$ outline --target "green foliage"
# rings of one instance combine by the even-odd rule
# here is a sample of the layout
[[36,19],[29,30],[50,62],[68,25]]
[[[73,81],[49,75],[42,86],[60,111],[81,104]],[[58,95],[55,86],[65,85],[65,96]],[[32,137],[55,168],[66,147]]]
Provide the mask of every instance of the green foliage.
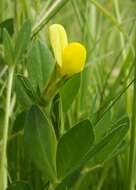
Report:
[[50,77],[51,77],[52,71],[53,73],[54,66],[55,61],[52,56],[51,53],[45,44],[44,44],[40,41],[35,41],[32,45],[32,47],[29,52],[28,57],[28,64],[27,62],[28,73],[30,80],[35,89],[39,88],[42,93],[46,87]]
[[15,64],[14,63],[14,50],[12,42],[10,37],[7,31],[5,29],[4,32],[4,36],[3,34],[4,38],[3,36],[4,40],[4,48],[5,58],[6,64],[11,65]]
[[31,29],[31,23],[29,20],[25,22],[22,26],[17,36],[17,38],[15,44],[15,63],[19,63],[20,61],[20,60],[25,52],[28,45],[30,39]]
[[23,56],[27,49],[30,39],[31,29],[31,25],[30,21],[26,21],[21,28],[17,36],[17,38],[14,45],[10,37],[10,34],[12,34],[12,30],[11,32],[10,30],[8,34],[8,29],[3,23],[2,26],[2,35],[4,46],[5,60],[6,64],[11,65],[15,64],[19,62],[21,62],[21,60],[23,57]]
[[78,74],[72,77],[64,84],[60,90],[60,96],[62,103],[62,108],[64,112],[67,112],[69,108],[73,102],[73,101],[77,94],[79,90],[80,86],[80,74]]
[[17,115],[13,125],[13,132],[16,133],[22,131],[24,128],[24,126],[26,114],[25,110],[24,112],[22,112]]
[[28,184],[21,182],[14,182],[16,183],[12,183],[7,189],[8,190],[31,190],[31,189]]
[[[84,120],[73,127],[65,134],[62,136],[58,144],[57,153],[57,166],[58,176],[60,179],[65,177],[71,173],[80,166],[81,163],[87,153],[91,147],[94,141],[94,134],[93,129],[89,120]],[[79,150],[80,148],[80,152]]]
[[31,159],[35,164],[40,171],[46,176],[47,174],[48,179],[53,180],[55,180],[56,176],[56,168],[55,164],[56,152],[56,148],[57,144],[55,134],[50,122],[49,122],[47,118],[37,106],[32,106],[27,115],[25,123],[25,130],[24,134],[25,148]]
[[27,109],[34,103],[38,102],[39,98],[38,100],[38,97],[31,84],[28,80],[28,79],[20,75],[17,75],[16,80],[16,92],[18,99],[18,100],[23,108],[26,109]]
[[3,41],[3,33],[4,29],[6,29],[10,35],[11,37],[13,35],[14,31],[14,22],[13,18],[10,18],[5,20],[1,23],[0,24],[0,43],[4,42]]
[[115,151],[123,141],[126,136],[127,133],[129,128],[129,123],[128,118],[126,122],[124,122],[124,118],[121,123],[117,125],[119,126],[113,129],[98,142],[90,151],[87,156],[87,159],[94,157],[94,158],[96,165],[98,164],[102,164],[108,160],[112,157]]
[[[8,180],[8,187],[4,189],[0,183],[0,190],[92,190],[133,190],[136,183],[136,178],[134,174],[135,136],[135,86],[136,82],[134,74],[135,61],[135,36],[136,32],[135,19],[135,14],[136,2],[128,0],[121,1],[117,0],[110,1],[106,0],[70,0],[52,0],[18,1],[2,0],[0,3],[0,15],[1,19],[0,28],[0,64],[0,97],[0,166],[1,166],[3,154],[6,157],[2,152],[4,145],[7,155],[8,168],[5,167],[6,163],[5,159],[4,171],[5,181],[0,177],[0,181],[4,182]],[[87,60],[83,72],[70,76],[61,76],[59,69],[50,46],[51,46],[48,34],[48,28],[51,23],[60,23],[65,27],[70,42],[80,41],[87,48]]]

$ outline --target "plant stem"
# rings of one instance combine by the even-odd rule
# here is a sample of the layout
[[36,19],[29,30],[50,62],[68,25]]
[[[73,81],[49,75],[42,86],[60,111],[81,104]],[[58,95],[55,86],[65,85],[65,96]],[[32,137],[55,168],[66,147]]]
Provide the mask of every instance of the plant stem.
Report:
[[4,18],[4,13],[5,9],[4,11],[5,0],[0,0],[0,22],[2,22]]
[[55,189],[57,185],[57,183],[52,184],[54,183],[50,184],[49,186],[49,189],[47,190],[55,190]]
[[96,20],[96,9],[95,5],[92,4],[91,7],[91,13],[90,17],[92,25],[92,30],[91,30],[93,38],[94,40],[96,37],[96,25],[97,21]]
[[[125,94],[125,101],[126,111],[130,116],[131,110],[131,89],[128,89]],[[125,48],[125,40],[123,35],[124,34],[120,32],[120,37],[121,47],[123,51],[122,50],[123,63],[123,65],[126,59],[127,53],[127,52]],[[121,18],[119,3],[119,0],[114,0],[115,10],[118,22],[121,24],[122,19]],[[125,160],[124,164],[125,163],[124,167],[126,171],[126,172],[123,173],[125,174],[123,178],[126,179],[127,177],[128,170],[129,158],[128,160],[129,154],[127,150],[126,153]],[[125,71],[124,76],[125,74],[125,78],[127,76],[129,72],[128,67]],[[127,86],[129,82],[129,78],[126,80],[125,81],[124,85]],[[124,186],[126,182],[126,181],[125,179]]]
[[[125,96],[126,110],[128,114],[131,112],[131,107],[130,102],[131,104],[130,90],[127,90]],[[127,53],[125,47],[125,40],[123,35],[124,34],[120,32],[120,34],[121,48],[123,49],[122,53],[123,59],[123,61],[125,61]],[[121,17],[119,7],[119,2],[118,0],[114,0],[115,9],[118,22],[119,22],[120,25],[121,23]],[[129,69],[126,69],[125,76],[127,76],[129,71],[127,70]],[[125,83],[126,87],[129,82],[129,80],[126,80],[126,81]]]
[[14,66],[10,66],[12,67],[9,67],[9,72],[7,88],[6,100],[5,115],[4,121],[3,136],[3,141],[1,154],[1,158],[0,173],[0,190],[5,190],[7,187],[8,182],[7,181],[7,152],[6,154],[7,150],[8,133],[9,123],[10,111],[10,107],[11,97],[12,87],[14,72]]
[[25,18],[31,18],[31,13],[30,6],[30,2],[27,0],[23,0],[19,3],[21,3],[23,12],[25,16]]
[[[133,101],[132,114],[132,118],[131,133],[130,145],[129,160],[129,166],[128,177],[127,190],[134,190],[134,179],[135,163],[135,158],[136,142],[136,114],[135,116],[136,112],[136,81],[134,81],[134,86],[133,84],[134,89],[133,96]],[[134,63],[135,64],[134,75],[135,79],[136,77],[136,57]]]
[[19,15],[21,11],[21,9],[20,7],[20,11],[18,11],[19,7],[19,1],[18,0],[14,0],[14,11],[15,25],[15,33],[17,33],[19,29],[20,25],[20,15]]
[[99,180],[96,190],[101,190],[104,182],[108,174],[109,165],[108,165],[104,168],[103,169],[102,174]]
[[47,24],[52,17],[67,3],[68,3],[69,0],[58,0],[54,1],[54,2],[50,8],[46,11],[44,15],[41,16],[43,17],[40,16],[34,26],[32,30],[32,38],[43,28],[45,24]]

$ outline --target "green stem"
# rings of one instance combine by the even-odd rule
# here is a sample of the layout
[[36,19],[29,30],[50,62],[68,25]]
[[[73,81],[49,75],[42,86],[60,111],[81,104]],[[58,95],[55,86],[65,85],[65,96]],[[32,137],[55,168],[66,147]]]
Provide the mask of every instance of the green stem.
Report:
[[91,30],[93,38],[94,40],[96,36],[96,22],[97,24],[96,17],[96,8],[92,3],[91,8],[91,13],[90,17],[92,25],[91,29],[92,28]]
[[[20,6],[18,5],[20,5],[18,0],[14,0],[14,13],[15,23],[14,21],[15,25],[15,31],[16,35],[19,30],[20,26],[20,15],[22,11]],[[21,9],[20,10],[20,11],[17,10]]]
[[[135,158],[136,142],[136,81],[134,81],[134,85],[133,100],[132,115],[132,119],[131,134],[130,145],[129,160],[129,166],[128,177],[127,190],[134,190],[134,179],[135,163]],[[135,59],[135,63],[134,61],[135,67],[134,72],[134,76],[136,79],[136,57]]]
[[103,186],[105,180],[108,174],[107,171],[108,173],[109,165],[108,165],[104,168],[103,169],[102,174],[99,180],[96,190],[101,190]]
[[54,1],[54,2],[50,8],[46,11],[44,15],[41,16],[43,17],[40,16],[34,26],[32,30],[32,39],[38,32],[39,34],[39,31],[43,28],[45,24],[47,24],[52,17],[67,3],[70,1],[68,0],[58,0]]
[[[131,96],[130,92],[131,93],[130,89],[128,89],[125,94],[125,103],[126,111],[129,115],[131,112]],[[127,52],[125,48],[125,40],[123,35],[124,34],[120,32],[120,37],[121,47],[123,51],[122,52],[123,62],[124,64],[127,54]],[[115,9],[118,22],[121,24],[122,21],[121,18],[119,3],[119,0],[114,0]],[[126,151],[125,162],[123,163],[125,163],[124,167],[126,171],[127,172],[123,172],[124,175],[122,176],[124,179],[127,178],[128,168],[129,159],[128,158],[129,154],[128,156],[128,151]],[[125,78],[127,76],[129,72],[128,67],[125,71],[124,76],[125,74]],[[125,81],[124,85],[127,86],[129,82],[129,78],[126,80]],[[124,182],[124,187],[126,184],[125,185],[126,181],[126,179]]]
[[20,3],[22,4],[22,8],[25,18],[31,18],[31,13],[30,6],[30,2],[27,0],[22,0]]
[[4,9],[5,1],[6,0],[0,0],[0,22],[2,22],[4,18],[4,13],[5,9],[4,11],[5,7]]
[[40,8],[40,4],[41,4],[40,0],[35,0],[34,3],[36,12],[39,12]]
[[0,176],[0,190],[4,190],[6,189],[8,184],[7,179],[7,149],[8,133],[9,124],[10,112],[10,107],[11,97],[12,87],[14,72],[14,66],[11,66],[9,69],[8,83],[7,86],[6,102],[5,115],[4,123],[3,134],[3,139],[1,155]]
[[55,190],[55,189],[57,185],[57,183],[52,184],[54,183],[50,184],[49,186],[49,189],[47,190]]
[[87,177],[88,173],[81,173],[78,180],[76,182],[73,188],[71,189],[74,190],[78,190],[86,177]]
[[[118,0],[114,0],[115,9],[118,23],[121,24],[121,20],[122,22],[121,18],[119,5],[119,1]],[[124,37],[122,33],[120,31],[120,38],[122,50],[124,47],[123,54],[123,58],[124,60],[126,56],[125,43]]]
[[[127,90],[125,96],[126,110],[128,114],[131,112],[131,107],[130,102],[131,104],[130,90]],[[122,53],[123,59],[123,61],[125,61],[127,53],[125,47],[125,41],[124,36],[122,32],[120,32],[120,34],[121,48],[123,49]],[[117,18],[119,24],[121,24],[121,18],[119,6],[119,2],[118,0],[114,0],[115,9]],[[127,70],[129,69],[126,69],[125,76],[127,76],[129,71]],[[129,82],[129,80],[126,80],[125,83],[126,87]]]

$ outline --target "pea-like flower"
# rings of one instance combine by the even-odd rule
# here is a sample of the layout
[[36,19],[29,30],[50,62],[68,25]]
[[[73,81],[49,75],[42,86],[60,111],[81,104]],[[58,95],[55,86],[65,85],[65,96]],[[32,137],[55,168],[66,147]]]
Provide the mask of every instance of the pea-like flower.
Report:
[[49,27],[49,32],[51,45],[60,71],[61,75],[70,75],[81,72],[83,69],[85,64],[86,58],[86,48],[80,43],[76,42],[68,43],[67,35],[65,30],[63,26],[59,24],[54,24]]

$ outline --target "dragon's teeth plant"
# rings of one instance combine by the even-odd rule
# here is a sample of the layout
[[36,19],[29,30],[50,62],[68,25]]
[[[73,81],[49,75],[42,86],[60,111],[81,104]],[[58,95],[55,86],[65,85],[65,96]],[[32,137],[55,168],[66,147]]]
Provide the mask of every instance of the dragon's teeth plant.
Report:
[[59,72],[60,70],[61,75],[70,75],[81,72],[83,70],[86,59],[86,48],[81,44],[77,42],[68,43],[68,40],[66,32],[62,25],[58,24],[54,24],[49,27],[50,40],[57,63],[59,67]]
[[[0,0],[0,34],[0,190],[110,190],[133,190],[136,183],[136,179],[134,174],[135,170],[136,119],[135,115],[136,109],[136,66],[134,74],[132,74],[135,62],[133,53],[130,45],[135,35],[135,25],[131,23],[132,10],[130,15],[127,5],[135,6],[134,2],[126,0],[122,4],[119,0],[100,2],[97,0],[80,0],[76,1],[64,0],[39,0],[34,2],[29,0],[20,1]],[[126,112],[124,95],[126,91],[134,83],[134,88],[130,90],[130,94],[134,91],[133,102],[131,138],[125,138],[129,130],[130,118]],[[61,22],[66,25],[69,30],[69,34],[67,34],[64,27],[60,24],[52,24],[48,27],[47,23]],[[71,42],[68,36],[75,37],[81,42]],[[48,35],[49,37],[50,49],[46,42]],[[91,52],[91,59],[89,55],[86,63],[87,52]],[[120,47],[122,48],[123,56],[123,60],[121,57]],[[114,71],[120,74],[114,77]],[[66,4],[63,11],[58,11]],[[10,14],[15,16],[11,19],[5,19],[10,18]],[[44,27],[48,29],[45,37],[45,32]],[[128,78],[131,82],[127,85]],[[125,74],[125,70],[128,70],[128,74]],[[128,151],[130,143],[130,153]],[[115,32],[114,28],[118,28]]]

